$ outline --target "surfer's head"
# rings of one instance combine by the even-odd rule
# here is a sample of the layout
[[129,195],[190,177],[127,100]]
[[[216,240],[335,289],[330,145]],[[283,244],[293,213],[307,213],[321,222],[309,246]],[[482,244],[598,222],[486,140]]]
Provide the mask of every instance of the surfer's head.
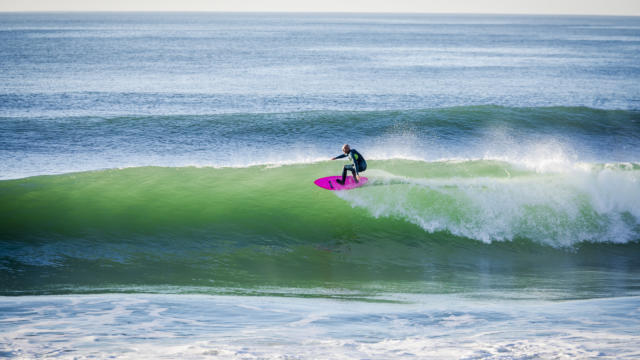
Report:
[[342,148],[342,151],[346,154],[348,154],[350,150],[350,146],[348,144],[344,144]]

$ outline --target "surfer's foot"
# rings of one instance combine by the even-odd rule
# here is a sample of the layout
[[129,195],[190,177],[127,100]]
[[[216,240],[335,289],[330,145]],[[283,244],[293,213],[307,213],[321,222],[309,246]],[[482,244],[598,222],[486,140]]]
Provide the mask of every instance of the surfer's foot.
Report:
[[341,184],[339,185],[343,185],[346,183],[340,179],[336,179],[336,181],[335,179],[336,183]]

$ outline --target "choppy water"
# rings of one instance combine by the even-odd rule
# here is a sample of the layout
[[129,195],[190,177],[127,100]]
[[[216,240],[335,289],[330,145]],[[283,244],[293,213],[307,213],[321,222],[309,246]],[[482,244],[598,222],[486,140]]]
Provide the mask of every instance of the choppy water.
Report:
[[2,113],[12,116],[127,115],[153,114],[157,115],[264,112],[286,112],[306,110],[353,110],[416,109],[489,104],[520,107],[555,106],[582,106],[612,109],[637,109],[640,101],[638,54],[639,25],[637,17],[616,17],[336,14],[227,14],[203,13],[169,14],[165,13],[137,14],[4,14],[0,15],[1,62],[3,67],[0,84]]
[[[326,358],[452,357],[456,358],[597,357],[637,357],[637,323],[640,282],[640,28],[639,18],[439,15],[181,14],[94,14],[0,14],[0,293],[2,297],[0,355],[11,357],[87,357],[102,354],[136,358],[142,355],[237,358]],[[338,173],[344,163],[330,160],[347,141],[368,159],[370,184],[353,191],[334,193],[314,187],[313,179]],[[67,335],[73,327],[86,335],[75,342]]]
[[52,358],[196,359],[271,359],[294,358],[317,359],[414,359],[471,358],[475,359],[580,358],[603,358],[632,359],[638,357],[638,335],[639,318],[637,298],[617,298],[545,304],[523,301],[516,302],[476,300],[472,301],[448,296],[406,297],[410,304],[347,302],[325,299],[257,297],[144,295],[128,296],[101,295],[97,296],[54,296],[26,297],[19,302],[6,298],[0,299],[0,341],[13,340],[4,344],[2,356],[22,358],[41,356]]

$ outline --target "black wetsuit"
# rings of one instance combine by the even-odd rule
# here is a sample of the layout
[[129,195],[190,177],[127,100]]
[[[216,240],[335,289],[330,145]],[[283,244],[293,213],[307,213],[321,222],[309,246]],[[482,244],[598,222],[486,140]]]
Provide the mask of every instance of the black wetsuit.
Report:
[[355,149],[351,149],[348,154],[343,154],[334,158],[336,159],[343,158],[348,156],[352,163],[344,166],[342,174],[342,178],[341,182],[344,183],[346,179],[347,170],[351,171],[355,181],[357,176],[360,172],[364,172],[367,168],[367,164],[363,156]]

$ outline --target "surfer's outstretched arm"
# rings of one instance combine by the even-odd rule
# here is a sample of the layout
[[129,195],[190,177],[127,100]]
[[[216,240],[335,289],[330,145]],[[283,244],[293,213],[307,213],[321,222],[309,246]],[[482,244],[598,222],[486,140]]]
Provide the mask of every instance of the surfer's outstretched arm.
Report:
[[334,160],[346,157],[349,155],[346,154],[343,154],[339,155],[331,159],[332,160]]

